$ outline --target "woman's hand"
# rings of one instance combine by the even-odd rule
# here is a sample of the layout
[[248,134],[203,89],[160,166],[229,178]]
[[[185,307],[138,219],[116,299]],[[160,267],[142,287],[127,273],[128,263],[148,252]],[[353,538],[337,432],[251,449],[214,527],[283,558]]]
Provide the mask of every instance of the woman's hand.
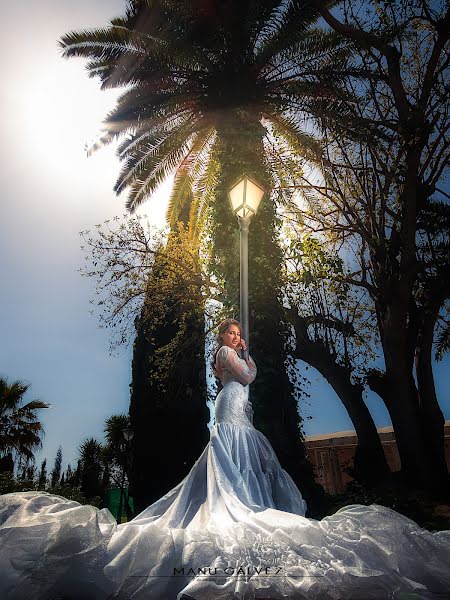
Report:
[[244,351],[245,351],[247,347],[246,344],[245,340],[241,338],[240,343],[240,348]]

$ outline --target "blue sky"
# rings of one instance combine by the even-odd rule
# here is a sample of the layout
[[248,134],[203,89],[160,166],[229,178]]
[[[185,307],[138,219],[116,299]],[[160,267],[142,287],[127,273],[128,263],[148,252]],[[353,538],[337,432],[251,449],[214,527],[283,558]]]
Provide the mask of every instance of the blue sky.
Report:
[[[89,313],[93,282],[80,276],[77,270],[84,262],[78,232],[124,212],[124,199],[116,197],[112,190],[119,167],[113,148],[107,148],[87,159],[83,147],[98,134],[100,122],[115,100],[116,91],[100,92],[98,83],[85,75],[82,60],[62,61],[56,43],[62,34],[74,29],[102,26],[123,12],[125,2],[118,0],[94,2],[87,0],[35,0],[1,4],[0,12],[3,30],[0,42],[3,80],[0,117],[2,136],[0,171],[1,192],[0,253],[1,292],[0,297],[0,376],[28,381],[32,387],[26,399],[40,398],[53,406],[41,414],[46,433],[42,452],[37,455],[37,465],[46,456],[51,467],[59,444],[63,447],[64,466],[69,461],[74,464],[79,444],[87,437],[103,438],[103,421],[112,414],[127,412],[131,377],[131,347],[114,356],[109,355],[109,335]],[[301,414],[306,417],[304,430],[306,434],[325,433],[353,428],[349,418],[333,392],[313,369],[306,372],[311,380],[309,405],[302,403]],[[435,368],[438,391],[446,417],[450,419],[450,401],[446,392],[450,362],[447,358]],[[141,209],[157,225],[161,226],[168,190],[167,185]],[[389,417],[381,401],[371,393],[368,404],[378,426],[389,425]]]

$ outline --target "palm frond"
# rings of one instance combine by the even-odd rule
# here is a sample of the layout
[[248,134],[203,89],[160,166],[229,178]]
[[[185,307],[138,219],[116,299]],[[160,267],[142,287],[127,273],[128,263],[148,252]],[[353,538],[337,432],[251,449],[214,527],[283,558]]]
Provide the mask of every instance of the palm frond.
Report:
[[332,31],[324,31],[320,29],[312,28],[293,41],[284,40],[277,51],[272,53],[265,69],[266,77],[270,80],[275,80],[281,83],[285,80],[308,78],[314,81],[326,81],[325,74],[339,76],[343,68],[352,59],[353,51],[351,44]]
[[[85,30],[66,33],[60,40],[59,43],[64,58],[73,57],[96,58],[102,60],[117,60],[124,54],[131,54],[141,56],[145,56],[148,49],[148,44],[141,35],[134,31],[122,26],[120,27],[114,26],[109,28]],[[155,38],[151,41],[159,41]]]
[[116,105],[107,115],[104,121],[106,128],[115,130],[120,128],[122,123],[127,124],[131,122],[135,122],[135,127],[139,127],[140,122],[155,116],[155,115],[169,117],[181,107],[185,108],[190,96],[190,88],[186,89],[186,94],[184,95],[184,86],[180,86],[176,94],[173,86],[160,88],[156,93],[151,86],[143,85],[127,90],[123,95],[118,98]]
[[[264,64],[272,60],[272,58],[281,52],[301,41],[312,25],[317,21],[320,16],[317,6],[314,2],[307,2],[300,0],[291,0],[288,2],[280,2],[273,10],[271,16],[262,29],[255,45],[256,55],[256,59],[259,64]],[[328,2],[329,5],[336,4],[339,2]]]
[[178,220],[188,200],[192,199],[193,189],[195,182],[198,178],[199,174],[207,163],[211,138],[214,134],[214,129],[210,127],[199,133],[193,142],[190,151],[179,166],[177,170],[166,214],[166,219],[169,225],[174,225]]
[[[102,89],[121,86],[139,82],[143,83],[152,78],[180,76],[188,77],[189,73],[201,70],[205,67],[206,55],[191,45],[185,45],[179,36],[174,35],[170,38],[168,29],[159,32],[157,27],[150,28],[144,25],[144,30],[137,28],[135,18],[115,20],[110,27],[72,32],[63,36],[59,42],[63,57],[82,57],[91,59],[86,67],[91,77],[99,77],[102,83]],[[141,8],[144,19],[145,8],[143,4]]]
[[144,139],[130,151],[126,155],[126,160],[114,188],[117,193],[121,193],[124,188],[150,178],[157,172],[164,171],[163,179],[178,166],[173,157],[178,155],[180,160],[184,159],[195,134],[202,129],[202,124],[194,120],[187,120],[181,125],[168,133],[149,137]]
[[133,134],[129,134],[117,148],[117,155],[121,160],[138,151],[138,147],[147,140],[150,141],[156,137],[160,137],[178,128],[188,121],[192,113],[187,110],[181,109],[169,117],[155,116],[152,118],[145,120],[145,122],[140,121],[139,128],[133,129]]
[[[193,236],[198,237],[203,229],[207,218],[207,212],[220,176],[221,166],[217,159],[212,157],[207,162],[203,171],[199,173],[198,177],[193,186],[193,201],[191,206],[190,221]],[[211,142],[211,145],[215,144],[216,136],[216,132]]]
[[310,162],[316,164],[321,164],[323,156],[323,149],[320,143],[312,134],[301,129],[296,119],[281,114],[267,115],[274,133],[284,138],[294,153],[306,159]]
[[450,351],[450,322],[445,322],[440,328],[436,336],[435,345],[435,359],[438,361],[442,360],[443,356]]
[[20,381],[16,381],[9,385],[7,379],[0,378],[0,415],[4,414],[7,411],[15,410],[30,386],[24,382]]
[[169,175],[173,173],[180,161],[182,161],[189,151],[190,139],[187,139],[182,145],[178,145],[169,146],[169,148],[161,147],[159,154],[154,156],[146,162],[145,169],[142,169],[144,163],[140,164],[141,170],[140,176],[133,179],[129,186],[129,193],[126,208],[132,213],[148,197],[153,193],[156,189]]

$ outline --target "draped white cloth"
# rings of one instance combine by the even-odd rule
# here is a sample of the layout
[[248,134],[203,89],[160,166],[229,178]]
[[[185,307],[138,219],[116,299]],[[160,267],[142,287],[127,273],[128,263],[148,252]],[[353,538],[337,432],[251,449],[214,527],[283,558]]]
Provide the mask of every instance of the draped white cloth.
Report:
[[130,522],[118,526],[107,509],[100,510],[42,492],[24,492],[0,496],[0,598],[11,600],[104,600],[181,600],[184,596],[199,600],[309,599],[314,600],[427,599],[450,598],[450,531],[429,533],[407,518],[386,507],[351,505],[320,521],[305,518],[306,504],[292,479],[282,468],[268,440],[252,425],[248,389],[257,372],[253,361],[244,362],[232,348],[222,347],[217,356],[217,371],[224,385],[216,400],[216,419],[208,445],[182,482]]

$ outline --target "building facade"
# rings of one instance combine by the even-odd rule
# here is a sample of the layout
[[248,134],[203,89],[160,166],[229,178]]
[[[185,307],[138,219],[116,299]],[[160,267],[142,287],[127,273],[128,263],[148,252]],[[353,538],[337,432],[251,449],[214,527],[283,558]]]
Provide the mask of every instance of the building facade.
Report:
[[[305,436],[307,455],[314,468],[315,480],[324,487],[327,493],[334,495],[343,492],[346,484],[352,481],[352,477],[345,470],[353,465],[357,442],[356,431],[343,431],[331,433]],[[392,426],[377,428],[389,468],[394,472],[400,470],[401,463]],[[445,449],[447,464],[450,472],[450,419],[445,424]]]

